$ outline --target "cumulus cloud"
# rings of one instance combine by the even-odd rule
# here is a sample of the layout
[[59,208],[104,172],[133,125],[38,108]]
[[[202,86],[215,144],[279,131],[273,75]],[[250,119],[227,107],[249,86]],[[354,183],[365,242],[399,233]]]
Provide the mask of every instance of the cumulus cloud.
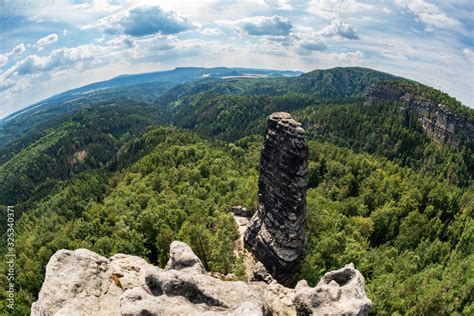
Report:
[[356,52],[346,52],[330,54],[328,56],[342,63],[356,64],[362,62],[364,58],[365,54],[363,52],[359,51],[354,51]]
[[327,49],[327,46],[324,42],[320,41],[303,41],[300,45],[301,48],[306,50],[313,51],[323,51]]
[[224,33],[218,28],[205,28],[200,30],[200,33],[207,36],[214,36],[219,35]]
[[258,16],[249,18],[242,19],[237,21],[237,23],[244,32],[250,35],[257,36],[263,36],[267,35],[272,36],[288,36],[293,27],[291,21],[287,18],[276,16],[269,17],[265,16]]
[[369,4],[359,2],[356,0],[311,0],[308,4],[307,11],[313,14],[326,18],[334,18],[338,17],[343,14],[351,14],[366,11],[374,8],[374,6]]
[[101,49],[100,47],[91,44],[89,45],[85,45],[69,48],[64,48],[53,50],[49,55],[45,56],[30,55],[14,64],[13,66],[6,70],[1,79],[7,79],[15,75],[24,76],[48,71],[58,69],[69,68],[81,61],[94,59],[97,54]]
[[293,10],[293,8],[291,4],[286,0],[264,0],[264,3],[271,8],[275,9],[284,10],[289,10],[287,11]]
[[343,21],[336,19],[331,22],[331,24],[323,28],[319,33],[320,35],[329,37],[334,36],[339,36],[343,38],[354,40],[357,40],[361,38],[356,34],[356,31],[352,25],[344,23]]
[[54,43],[54,42],[58,41],[58,36],[56,33],[52,33],[38,40],[35,45],[38,49],[39,50],[43,50],[45,46],[47,46]]
[[160,6],[148,6],[144,7],[135,7],[119,14],[110,16],[100,21],[99,24],[105,27],[106,31],[110,34],[117,34],[121,33],[135,37],[139,37],[156,34],[167,35],[180,33],[188,30],[194,27],[191,21],[187,18],[179,15],[173,11],[164,11]]
[[15,82],[12,80],[10,79],[0,80],[0,92],[5,91],[9,89],[14,86]]
[[148,50],[151,51],[166,51],[175,48],[178,41],[173,39],[163,39],[161,40],[154,41],[148,46]]
[[311,55],[312,52],[320,51],[324,51],[328,49],[327,45],[323,40],[321,35],[317,32],[310,29],[298,28],[292,33],[292,37],[296,44],[296,52],[300,55],[304,55],[306,56]]
[[457,30],[461,27],[461,23],[457,19],[447,16],[439,7],[434,4],[426,2],[423,0],[395,0],[396,4],[401,7],[407,9],[416,16],[418,20],[425,24],[427,26],[427,30],[430,31],[434,28],[443,29],[453,29]]
[[10,56],[15,56],[20,55],[26,51],[26,47],[24,43],[21,43],[14,47],[10,52],[5,55]]
[[124,38],[122,41],[123,45],[124,45],[128,48],[132,48],[134,45],[134,41],[128,38]]
[[6,65],[8,61],[9,60],[7,55],[5,54],[0,54],[0,67],[2,67]]
[[466,48],[463,50],[463,54],[466,59],[467,60],[471,63],[473,63],[474,65],[474,51],[470,50],[472,49]]

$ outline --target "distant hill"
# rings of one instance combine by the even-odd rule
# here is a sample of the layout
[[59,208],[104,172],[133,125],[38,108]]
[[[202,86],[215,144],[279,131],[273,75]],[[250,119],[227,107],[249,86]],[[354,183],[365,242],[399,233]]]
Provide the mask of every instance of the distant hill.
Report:
[[191,67],[180,67],[173,70],[127,75],[121,75],[108,80],[91,84],[64,92],[34,104],[10,115],[0,120],[0,149],[7,144],[14,142],[17,138],[38,127],[46,127],[51,125],[50,123],[64,114],[73,112],[84,106],[114,101],[151,104],[166,91],[179,84],[200,80],[210,81],[225,78],[239,78],[284,77],[298,76],[302,72],[244,68],[233,68],[219,67],[213,68]]

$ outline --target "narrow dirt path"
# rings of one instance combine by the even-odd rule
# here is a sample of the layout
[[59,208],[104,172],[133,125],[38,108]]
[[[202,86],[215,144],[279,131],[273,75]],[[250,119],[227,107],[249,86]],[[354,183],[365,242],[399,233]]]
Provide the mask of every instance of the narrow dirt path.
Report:
[[256,261],[252,253],[245,249],[244,244],[244,234],[249,224],[249,218],[242,216],[240,216],[233,214],[234,219],[239,232],[239,237],[237,241],[236,239],[234,250],[234,254],[239,258],[243,256],[244,265],[247,278],[247,282],[250,282],[253,273],[252,272],[255,265]]

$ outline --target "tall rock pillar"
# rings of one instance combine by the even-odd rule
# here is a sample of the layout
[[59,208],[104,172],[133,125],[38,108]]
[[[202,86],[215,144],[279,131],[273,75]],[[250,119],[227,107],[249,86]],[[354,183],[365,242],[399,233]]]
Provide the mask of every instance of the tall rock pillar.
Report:
[[244,240],[246,245],[277,281],[283,284],[291,284],[294,280],[299,264],[303,258],[307,241],[305,233],[305,225],[307,216],[306,207],[306,191],[308,180],[308,148],[301,124],[294,120],[289,113],[280,112],[269,115],[266,134],[260,160],[260,165],[258,207],[245,234]]

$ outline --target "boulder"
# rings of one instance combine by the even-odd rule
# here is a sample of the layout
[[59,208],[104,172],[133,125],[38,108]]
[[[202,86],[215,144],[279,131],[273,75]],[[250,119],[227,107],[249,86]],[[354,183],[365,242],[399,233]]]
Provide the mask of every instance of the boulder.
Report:
[[199,273],[205,273],[205,269],[201,261],[194,253],[190,247],[186,244],[182,242],[178,241],[173,241],[170,246],[170,258],[166,266],[166,270],[172,269],[182,271],[193,271]]
[[355,269],[352,263],[338,270],[326,273],[319,283],[313,288],[309,287],[305,280],[299,281],[295,289],[296,293],[293,301],[299,314],[330,315],[368,315],[372,305],[371,300],[367,298],[364,288],[365,284],[363,276],[359,271]]
[[32,306],[30,315],[120,315],[120,297],[125,290],[140,286],[147,270],[152,266],[143,259],[138,257],[118,254],[108,259],[86,249],[79,249],[74,251],[66,250],[60,250],[51,257],[46,269],[46,276],[37,301]]
[[255,281],[256,282],[260,281],[264,282],[268,284],[272,283],[274,281],[273,277],[269,274],[265,267],[261,262],[257,262],[253,268],[252,271],[252,276],[251,281]]

